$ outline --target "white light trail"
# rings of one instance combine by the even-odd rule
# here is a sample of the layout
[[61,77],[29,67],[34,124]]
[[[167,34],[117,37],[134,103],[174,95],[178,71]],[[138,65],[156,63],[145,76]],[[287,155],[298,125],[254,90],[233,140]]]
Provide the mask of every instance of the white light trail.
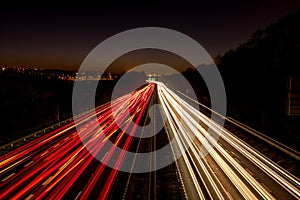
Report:
[[[219,179],[213,174],[211,169],[207,167],[209,165],[204,157],[205,150],[209,153],[208,157],[212,158],[217,165],[223,172],[242,196],[246,199],[257,199],[261,198],[268,199],[276,199],[276,197],[266,188],[264,184],[259,182],[251,171],[245,168],[241,163],[236,161],[217,140],[219,136],[228,144],[245,159],[249,161],[276,182],[297,199],[300,198],[299,185],[299,180],[281,168],[275,163],[270,160],[239,139],[230,132],[184,101],[162,83],[153,80],[157,85],[158,96],[168,123],[170,129],[166,129],[168,134],[174,137],[176,141],[176,145],[180,152],[183,153],[183,158],[200,198],[203,199],[205,197],[198,182],[201,181],[208,192],[209,198],[217,197],[219,199],[223,199],[222,195],[226,194],[225,187]],[[213,188],[214,191],[209,191],[209,188]],[[183,151],[189,147],[186,152]]]

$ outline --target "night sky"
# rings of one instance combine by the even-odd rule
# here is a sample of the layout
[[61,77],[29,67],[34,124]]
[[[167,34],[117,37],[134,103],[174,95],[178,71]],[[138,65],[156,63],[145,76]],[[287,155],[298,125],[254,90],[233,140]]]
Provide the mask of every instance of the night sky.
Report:
[[254,1],[250,3],[231,1],[191,4],[157,3],[103,4],[87,3],[83,5],[78,3],[58,4],[25,4],[9,3],[3,4],[0,8],[0,66],[18,66],[68,69],[77,70],[84,59],[91,50],[103,40],[122,31],[133,28],[149,26],[165,27],[179,31],[193,38],[201,44],[213,58],[218,54],[222,54],[230,48],[234,48],[248,39],[250,35],[258,29],[275,22],[284,16],[295,11],[300,8],[300,1],[282,0],[284,1]]

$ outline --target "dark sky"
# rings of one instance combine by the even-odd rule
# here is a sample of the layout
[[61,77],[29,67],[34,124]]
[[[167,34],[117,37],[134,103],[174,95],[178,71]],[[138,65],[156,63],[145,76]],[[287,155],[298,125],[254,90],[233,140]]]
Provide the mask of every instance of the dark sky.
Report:
[[58,4],[31,4],[5,3],[0,8],[0,66],[28,66],[50,68],[78,69],[86,55],[98,44],[105,39],[117,33],[133,28],[149,26],[165,27],[179,31],[197,40],[208,52],[214,58],[217,54],[222,54],[227,50],[235,47],[247,40],[254,31],[276,21],[286,15],[294,12],[300,8],[300,1],[282,0],[284,1],[252,1],[248,3],[235,1],[225,1],[221,3],[216,1],[210,1],[210,3],[187,4],[163,3],[135,3],[127,4],[123,3],[105,4],[86,3],[83,5],[78,3]]

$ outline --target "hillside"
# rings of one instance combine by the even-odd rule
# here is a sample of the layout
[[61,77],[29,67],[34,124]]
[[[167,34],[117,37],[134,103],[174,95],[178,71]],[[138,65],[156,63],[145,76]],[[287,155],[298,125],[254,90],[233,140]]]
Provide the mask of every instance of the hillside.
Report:
[[286,117],[286,110],[288,78],[292,76],[300,75],[300,10],[296,13],[285,17],[277,22],[255,32],[251,36],[247,41],[235,49],[231,49],[222,56],[216,57],[216,62],[220,70],[223,77],[228,97],[229,115],[236,117],[248,124],[270,135],[279,140],[297,147],[299,143],[299,131],[297,126],[299,119]]

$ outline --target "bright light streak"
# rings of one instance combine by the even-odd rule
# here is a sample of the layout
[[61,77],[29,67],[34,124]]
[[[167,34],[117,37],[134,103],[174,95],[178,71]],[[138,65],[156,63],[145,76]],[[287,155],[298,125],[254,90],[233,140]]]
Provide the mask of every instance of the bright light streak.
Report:
[[[87,171],[93,164],[93,153],[97,154],[103,149],[109,140],[114,140],[114,146],[109,148],[102,159],[103,163],[113,161],[114,167],[106,176],[103,172],[106,166],[100,162],[93,174],[82,186],[81,192],[77,194],[77,198],[88,199],[96,187],[100,199],[106,199],[117,179],[118,171],[124,162],[125,154],[116,155],[115,146],[119,145],[124,151],[128,150],[131,145],[138,126],[145,114],[155,87],[165,116],[168,128],[165,129],[170,139],[174,138],[176,142],[172,149],[175,158],[178,153],[182,154],[184,164],[189,174],[199,199],[213,198],[222,199],[231,198],[226,192],[227,185],[223,185],[221,177],[213,173],[217,168],[222,176],[226,177],[239,194],[246,199],[275,199],[274,195],[247,170],[224,147],[229,146],[241,157],[256,166],[256,170],[266,174],[296,199],[300,199],[299,184],[299,179],[293,176],[245,143],[228,131],[190,105],[160,82],[150,82],[145,87],[116,99],[93,110],[80,115],[78,122],[83,127],[77,131],[73,122],[63,126],[5,155],[0,158],[0,175],[4,176],[0,184],[0,199],[16,199],[29,197],[37,199],[45,199],[64,198],[71,188],[78,183],[79,177]],[[227,145],[223,145],[215,138],[220,137]],[[213,170],[208,161],[213,161],[216,165]],[[106,182],[102,188],[97,188],[99,182]],[[91,153],[86,150],[85,145],[90,145]],[[211,152],[204,159],[205,151]],[[239,122],[233,122],[238,126],[242,126]],[[112,112],[111,107],[117,108]],[[81,139],[86,141],[84,146]],[[98,120],[91,120],[96,116]],[[136,122],[131,126],[132,121]],[[205,130],[209,127],[210,131]]]
[[[117,145],[126,133],[119,133],[115,120],[120,120],[125,127],[129,128],[127,122],[133,120],[137,116],[136,122],[138,124],[145,112],[155,87],[154,84],[148,84],[147,86],[130,94],[125,95],[109,103],[99,107],[94,111],[88,112],[79,117],[79,123],[82,127],[77,133],[73,122],[57,129],[7,154],[0,158],[0,170],[2,175],[10,172],[23,163],[30,163],[30,167],[23,167],[10,178],[5,179],[0,184],[1,191],[0,194],[0,199],[13,198],[11,199],[25,198],[27,194],[36,199],[52,198],[62,198],[74,184],[78,184],[76,179],[92,164],[93,158],[92,154],[87,151],[81,140],[87,140],[87,145],[93,145],[92,151],[99,152],[109,138],[114,134],[120,134],[115,144]],[[105,165],[100,164],[95,179],[86,183],[85,188],[79,195],[80,199],[88,195],[100,178]],[[108,178],[107,184],[101,193],[107,195],[116,180],[117,173],[115,169]],[[107,152],[105,159],[110,159],[114,153],[115,146]],[[126,138],[127,139],[123,148],[128,149],[131,144],[132,136]],[[120,158],[116,162],[116,170],[123,163],[124,155],[120,155]],[[111,106],[117,107],[117,118],[114,120],[111,110]],[[128,117],[124,111],[128,107],[132,110],[131,116]],[[135,129],[131,126],[130,134],[134,135]],[[126,99],[129,99],[129,105],[123,105]],[[94,121],[90,120],[97,115],[98,121]],[[80,132],[81,137],[77,136]]]
[[[194,182],[197,190],[198,186],[195,180],[195,170],[190,170],[189,166],[193,165],[201,180],[206,185],[211,184],[215,191],[215,193],[220,199],[221,192],[224,188],[217,179],[216,184],[205,164],[207,162],[202,158],[203,150],[211,151],[209,155],[217,163],[219,167],[227,176],[245,199],[256,199],[261,197],[265,199],[275,199],[275,197],[259,182],[254,178],[252,173],[247,170],[230,155],[218,142],[215,136],[219,136],[245,157],[260,169],[281,185],[295,197],[299,199],[299,184],[297,179],[288,173],[282,170],[274,163],[269,160],[237,138],[231,133],[191,106],[166,87],[163,83],[155,82],[157,86],[159,98],[171,130],[174,136],[181,151],[187,148],[180,148],[183,146],[189,146],[189,149],[186,153],[190,159],[184,157],[184,160]],[[204,173],[202,175],[196,166],[201,166]],[[210,183],[206,184],[202,176],[206,176]],[[209,132],[203,127],[209,127]],[[257,192],[253,194],[253,188]],[[199,195],[202,199],[200,192]]]

